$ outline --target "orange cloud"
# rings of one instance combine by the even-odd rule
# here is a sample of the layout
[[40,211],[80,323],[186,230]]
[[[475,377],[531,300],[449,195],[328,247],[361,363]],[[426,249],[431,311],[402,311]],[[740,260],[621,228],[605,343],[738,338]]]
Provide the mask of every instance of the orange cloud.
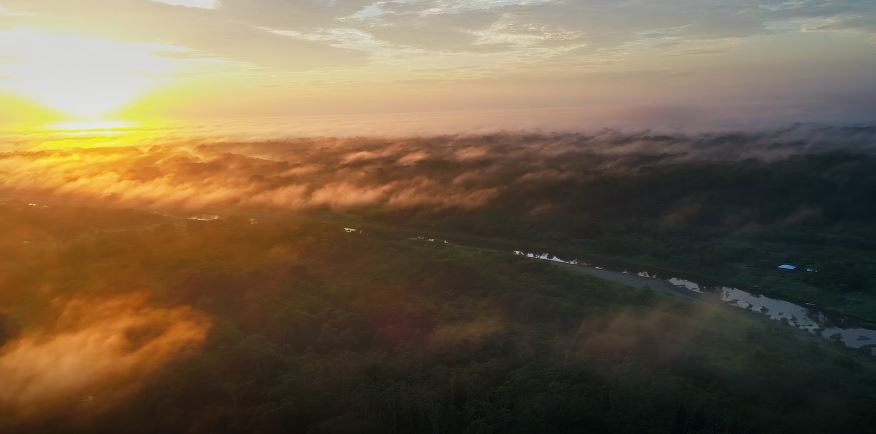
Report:
[[592,134],[511,134],[382,139],[352,138],[291,139],[267,142],[170,144],[160,146],[44,151],[14,151],[0,154],[0,194],[43,195],[129,207],[207,211],[219,208],[275,208],[291,210],[325,209],[342,210],[371,209],[385,211],[411,210],[431,212],[503,208],[515,212],[556,209],[581,199],[567,192],[578,191],[603,175],[636,175],[643,169],[694,161],[776,160],[798,155],[837,151],[874,152],[872,129],[800,128],[776,132],[755,132],[737,135],[628,133],[608,130]]
[[167,362],[198,346],[204,341],[210,322],[204,315],[185,307],[169,308],[150,306],[144,294],[133,294],[102,300],[77,299],[59,304],[59,316],[51,330],[27,333],[4,346],[0,352],[0,408],[10,409],[12,413],[24,418],[56,411],[86,411],[89,405],[94,409],[105,409],[138,388],[147,377]]

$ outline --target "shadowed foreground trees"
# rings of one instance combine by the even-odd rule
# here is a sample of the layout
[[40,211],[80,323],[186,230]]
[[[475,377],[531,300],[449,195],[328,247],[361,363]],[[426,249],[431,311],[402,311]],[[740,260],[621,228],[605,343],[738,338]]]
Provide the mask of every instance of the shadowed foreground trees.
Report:
[[333,224],[251,223],[230,219],[210,222],[174,221],[116,231],[89,231],[61,240],[37,254],[15,258],[21,270],[38,268],[46,271],[28,279],[9,274],[5,279],[44,291],[25,306],[6,301],[2,308],[22,322],[22,333],[31,333],[52,311],[51,299],[76,294],[106,297],[135,288],[148,291],[156,306],[187,306],[208,316],[212,324],[203,346],[180,355],[119,399],[106,403],[107,392],[93,391],[90,411],[77,404],[21,419],[6,411],[0,414],[1,431],[28,433],[362,433],[799,432],[866,431],[876,423],[871,411],[876,401],[876,370],[871,360],[810,337],[790,333],[722,307],[670,299],[567,272],[546,263],[436,243],[385,240],[370,235],[347,234]]

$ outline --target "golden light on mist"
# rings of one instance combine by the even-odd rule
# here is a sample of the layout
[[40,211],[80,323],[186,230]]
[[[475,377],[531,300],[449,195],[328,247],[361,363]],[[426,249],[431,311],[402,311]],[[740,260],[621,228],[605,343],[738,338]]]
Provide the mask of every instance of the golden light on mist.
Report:
[[114,120],[89,120],[85,121],[68,121],[52,123],[45,126],[46,131],[59,132],[70,134],[82,134],[117,135],[137,126],[138,124],[130,121]]
[[136,293],[102,300],[77,299],[61,304],[56,326],[51,330],[29,333],[4,346],[0,352],[0,409],[10,409],[21,417],[36,414],[52,409],[69,410],[81,405],[108,407],[138,387],[145,378],[167,362],[201,345],[211,324],[207,317],[187,307],[152,307],[144,294]]

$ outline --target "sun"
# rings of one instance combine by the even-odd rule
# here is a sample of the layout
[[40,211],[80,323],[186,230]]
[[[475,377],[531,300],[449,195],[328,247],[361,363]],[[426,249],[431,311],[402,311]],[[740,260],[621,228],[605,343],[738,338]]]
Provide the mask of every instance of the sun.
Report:
[[162,56],[160,51],[173,49],[168,47],[146,44],[138,44],[97,37],[52,32],[40,29],[21,27],[0,32],[0,90],[33,100],[47,107],[64,113],[72,119],[99,119],[130,104],[147,92],[159,86],[179,68],[170,56]]

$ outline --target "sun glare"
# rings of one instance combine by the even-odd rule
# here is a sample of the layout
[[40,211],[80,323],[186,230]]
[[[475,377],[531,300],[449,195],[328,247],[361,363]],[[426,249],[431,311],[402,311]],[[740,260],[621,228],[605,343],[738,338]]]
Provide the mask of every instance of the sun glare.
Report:
[[45,106],[64,113],[76,120],[97,118],[122,108],[158,85],[177,69],[175,60],[155,54],[174,47],[158,47],[146,44],[135,44],[107,39],[77,35],[55,33],[33,28],[16,28],[0,32],[0,53],[4,54],[0,62],[0,90],[34,100]]
[[69,121],[53,123],[46,126],[46,130],[61,132],[96,132],[101,131],[110,133],[115,132],[120,132],[124,130],[136,127],[137,124],[127,121],[114,121],[92,120],[84,121]]

